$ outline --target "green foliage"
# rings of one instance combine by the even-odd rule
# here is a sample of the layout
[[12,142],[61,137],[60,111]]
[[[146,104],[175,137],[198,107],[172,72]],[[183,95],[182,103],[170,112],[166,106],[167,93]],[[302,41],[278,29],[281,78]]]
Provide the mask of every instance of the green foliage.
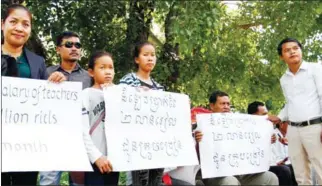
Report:
[[[66,1],[36,0],[27,0],[25,4],[30,8],[34,15],[34,22],[33,29],[43,37],[43,43],[47,44],[47,54],[46,58],[48,64],[55,64],[59,63],[59,59],[55,51],[55,38],[63,31],[70,30],[79,33],[84,47],[83,50],[84,56],[81,61],[80,64],[85,67],[87,63],[90,53],[96,50],[106,50],[114,54],[114,58],[117,59],[121,58],[125,52],[122,48],[122,44],[125,40],[126,22],[126,1],[89,1],[85,0],[71,1]],[[115,60],[117,66],[119,61]]]
[[[87,58],[92,51],[102,49],[109,51],[113,54],[117,74],[116,81],[126,73],[133,70],[133,60],[130,54],[134,42],[147,39],[157,44],[158,58],[158,63],[152,77],[166,86],[170,91],[186,93],[190,96],[193,105],[207,105],[208,96],[213,90],[220,89],[230,94],[234,107],[239,111],[244,112],[248,103],[257,100],[266,102],[275,114],[282,107],[284,100],[278,80],[286,68],[285,64],[280,60],[276,50],[277,45],[284,37],[293,37],[299,39],[304,45],[304,59],[315,62],[322,59],[321,53],[322,49],[321,41],[322,27],[322,1],[241,1],[238,11],[228,12],[226,6],[220,1],[188,1],[174,0],[158,1],[154,0],[142,1],[137,0],[127,1],[112,1],[64,0],[25,0],[25,4],[30,8],[34,15],[33,31],[41,38],[46,50],[46,57],[48,64],[58,63],[59,59],[55,51],[55,46],[49,43],[63,30],[72,30],[79,33],[84,47],[84,56],[81,61],[81,65],[86,67]],[[156,38],[152,28],[152,20],[161,27],[165,38]]]

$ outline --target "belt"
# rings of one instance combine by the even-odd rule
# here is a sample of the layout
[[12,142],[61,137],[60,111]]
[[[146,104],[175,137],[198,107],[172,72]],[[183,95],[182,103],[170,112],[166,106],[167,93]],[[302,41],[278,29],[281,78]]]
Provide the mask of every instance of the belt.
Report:
[[309,126],[310,125],[322,123],[322,117],[320,117],[318,118],[306,121],[300,122],[290,122],[291,127],[292,126],[301,127]]

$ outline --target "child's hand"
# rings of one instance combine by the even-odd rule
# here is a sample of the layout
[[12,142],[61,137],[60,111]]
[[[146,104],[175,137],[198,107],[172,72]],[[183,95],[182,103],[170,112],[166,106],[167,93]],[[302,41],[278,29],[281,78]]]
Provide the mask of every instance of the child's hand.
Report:
[[108,173],[112,171],[112,166],[109,160],[107,160],[107,158],[103,156],[100,157],[100,158],[95,161],[95,164],[99,169],[102,174],[104,173]]
[[100,85],[102,89],[115,85],[112,83],[105,83]]
[[147,91],[151,90],[147,87],[143,86],[138,86],[140,87],[136,87],[136,89],[139,93],[142,89],[143,91]]

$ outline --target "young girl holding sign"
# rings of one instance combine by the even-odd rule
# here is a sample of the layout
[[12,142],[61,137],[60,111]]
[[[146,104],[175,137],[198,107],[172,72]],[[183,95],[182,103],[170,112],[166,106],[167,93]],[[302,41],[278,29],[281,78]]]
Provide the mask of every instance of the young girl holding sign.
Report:
[[[165,88],[152,79],[150,75],[155,66],[156,62],[156,56],[155,47],[151,43],[147,42],[142,42],[144,43],[139,43],[135,46],[134,51],[134,56],[133,54],[135,65],[137,69],[136,73],[130,73],[126,75],[120,80],[120,84],[126,84],[135,87],[139,87],[145,90],[151,89],[158,90],[163,90]],[[163,168],[161,169],[141,170],[137,171],[127,172],[127,185],[161,185],[162,182]]]
[[112,57],[109,53],[105,52],[95,52],[90,58],[88,66],[88,71],[92,79],[92,87],[83,90],[83,107],[82,111],[83,115],[84,131],[84,141],[85,145],[89,158],[95,172],[85,172],[85,185],[118,185],[119,172],[112,172],[112,166],[110,162],[107,157],[107,151],[106,138],[104,128],[105,108],[104,97],[102,89],[103,86],[112,86],[115,72]]

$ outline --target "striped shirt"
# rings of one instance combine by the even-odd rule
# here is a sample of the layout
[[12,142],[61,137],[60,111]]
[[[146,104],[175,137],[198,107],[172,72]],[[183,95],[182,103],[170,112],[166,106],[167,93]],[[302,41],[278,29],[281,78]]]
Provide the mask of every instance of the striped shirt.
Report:
[[[165,90],[165,88],[154,80],[154,79],[151,78],[151,80],[153,84],[153,85],[148,86],[144,82],[140,80],[136,74],[137,73],[129,73],[122,78],[121,79],[119,83],[122,84],[126,84],[134,87],[145,86],[149,88],[157,90]],[[151,86],[153,87],[151,88],[150,86]]]

